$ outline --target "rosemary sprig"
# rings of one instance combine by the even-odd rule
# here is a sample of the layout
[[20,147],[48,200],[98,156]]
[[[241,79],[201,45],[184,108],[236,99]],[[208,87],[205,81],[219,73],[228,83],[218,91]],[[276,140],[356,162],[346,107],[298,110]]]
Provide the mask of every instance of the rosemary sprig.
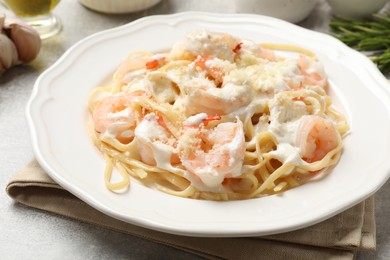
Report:
[[382,54],[377,56],[372,59],[374,63],[376,63],[378,67],[382,72],[387,73],[385,72],[389,73],[390,71],[390,49],[385,50]]
[[340,18],[335,18],[330,21],[331,34],[349,46],[360,51],[371,52],[373,56],[370,56],[372,60],[384,74],[390,73],[390,15],[376,14],[365,20],[351,20]]

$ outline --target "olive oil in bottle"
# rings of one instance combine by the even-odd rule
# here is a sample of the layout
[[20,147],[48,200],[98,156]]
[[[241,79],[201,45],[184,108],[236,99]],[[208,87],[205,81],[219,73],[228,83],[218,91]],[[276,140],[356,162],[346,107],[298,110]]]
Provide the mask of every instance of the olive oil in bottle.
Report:
[[5,1],[7,5],[15,14],[16,15],[20,17],[32,17],[46,14],[50,12],[57,5],[60,0],[5,0]]

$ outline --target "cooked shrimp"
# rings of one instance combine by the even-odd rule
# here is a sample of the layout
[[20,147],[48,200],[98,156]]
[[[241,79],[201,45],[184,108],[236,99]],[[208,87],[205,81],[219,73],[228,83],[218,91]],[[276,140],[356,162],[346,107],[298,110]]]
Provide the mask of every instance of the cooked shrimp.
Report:
[[253,55],[253,56],[268,60],[269,61],[276,61],[276,56],[274,51],[270,49],[265,48],[254,42],[249,40],[243,40],[234,48],[234,52],[235,52],[239,55],[244,53]]
[[132,79],[141,78],[145,74],[146,70],[150,71],[155,70],[166,64],[168,62],[167,53],[161,53],[152,55],[151,53],[145,52],[135,52],[130,55],[127,59],[122,62],[115,72],[113,78],[114,82],[118,84],[127,83],[131,82]]
[[[234,65],[227,61],[223,61],[219,59],[209,59],[199,58],[195,64],[199,64],[200,70],[204,65],[207,72],[206,76],[210,79],[204,79],[200,78],[190,87],[185,90],[187,95],[186,100],[187,103],[185,107],[186,111],[186,115],[191,115],[205,112],[204,113],[216,115],[226,115],[242,107],[244,107],[251,102],[253,95],[248,79],[245,74],[233,69]],[[205,84],[207,80],[211,84]]]
[[138,74],[137,72],[141,73],[142,75],[145,71],[146,65],[151,56],[151,53],[145,52],[134,52],[134,53],[128,56],[118,67],[113,76],[113,80],[118,84],[125,83],[129,81],[128,78],[132,79],[131,74]]
[[133,139],[134,135],[134,130],[141,115],[141,112],[134,107],[134,99],[142,95],[146,95],[145,91],[139,90],[132,92],[124,92],[104,98],[98,103],[92,112],[92,116],[95,130],[99,133],[103,133],[107,132],[108,134],[113,135],[122,143],[127,143]]
[[168,62],[168,60],[165,54],[155,54],[147,60],[145,66],[147,70],[154,70],[159,68],[164,65]]
[[[250,91],[244,86],[240,86],[232,84],[228,84],[222,88],[205,88],[201,87],[196,89],[191,90],[187,97],[187,107],[185,107],[187,115],[190,115],[203,112],[208,114],[221,115],[226,115],[244,106],[249,103],[252,97]],[[230,92],[230,96],[228,95]]]
[[172,164],[177,164],[179,161],[177,153],[175,148],[176,146],[176,140],[173,136],[167,129],[162,121],[160,117],[153,113],[150,113],[145,116],[139,124],[135,130],[135,135],[137,148],[143,162],[147,164],[169,170],[172,170]]
[[298,146],[300,149],[301,157],[306,161],[310,163],[313,162],[318,161],[324,158],[326,154],[327,154],[338,146],[338,133],[335,127],[332,122],[326,119],[319,116],[309,115],[302,117],[298,132],[297,141]]
[[203,113],[191,117],[186,121],[182,136],[179,139],[178,148],[179,154],[182,164],[188,172],[204,185],[210,188],[216,187],[221,184],[226,177],[235,177],[241,175],[241,171],[245,150],[245,144],[243,126],[242,122],[238,118],[236,122],[223,122],[212,128],[206,128],[204,123],[213,120],[219,120],[219,117],[211,118]]
[[223,82],[223,78],[227,73],[235,68],[233,64],[228,61],[224,61],[218,58],[212,57],[206,57],[198,56],[198,58],[194,61],[196,68],[197,68],[206,72],[206,76],[211,80],[215,82],[215,87],[219,87],[221,86]]
[[228,34],[217,32],[209,32],[204,30],[200,30],[188,34],[184,41],[174,45],[170,53],[170,57],[172,60],[185,59],[194,60],[197,56],[210,57],[216,57],[220,59],[226,60],[233,61],[235,56],[234,48],[236,47],[240,40]]
[[310,85],[317,85],[324,88],[328,85],[327,80],[323,67],[319,62],[308,56],[304,55],[300,55],[298,61],[298,65],[299,69],[304,76],[304,83]]

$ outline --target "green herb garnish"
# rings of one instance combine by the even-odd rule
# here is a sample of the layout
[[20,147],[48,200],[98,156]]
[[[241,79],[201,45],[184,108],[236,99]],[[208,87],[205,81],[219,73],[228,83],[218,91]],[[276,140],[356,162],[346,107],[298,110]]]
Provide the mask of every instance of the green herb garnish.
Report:
[[370,52],[369,55],[372,60],[384,74],[390,73],[390,15],[374,14],[370,19],[364,20],[351,20],[340,18],[335,18],[330,21],[331,34],[349,46],[357,50],[365,52]]

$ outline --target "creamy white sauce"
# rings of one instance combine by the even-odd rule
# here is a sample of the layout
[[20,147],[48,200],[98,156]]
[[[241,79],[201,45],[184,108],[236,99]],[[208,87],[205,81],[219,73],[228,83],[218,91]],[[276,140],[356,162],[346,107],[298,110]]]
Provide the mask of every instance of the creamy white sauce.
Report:
[[[312,107],[313,111],[307,111],[307,106],[300,100],[286,94],[292,87],[309,97],[320,94],[320,89],[313,88],[305,90],[299,89],[305,79],[299,68],[297,58],[288,58],[271,62],[260,57],[262,49],[257,43],[247,40],[241,40],[241,45],[237,54],[233,50],[235,43],[240,43],[239,39],[231,38],[226,38],[221,34],[211,34],[204,30],[200,30],[189,34],[184,40],[174,46],[172,52],[188,51],[196,56],[207,57],[214,57],[205,61],[206,70],[196,66],[195,61],[186,66],[179,67],[166,71],[147,71],[143,69],[134,71],[127,74],[124,80],[129,83],[123,90],[133,90],[142,89],[151,94],[158,103],[171,103],[176,110],[188,116],[183,123],[184,127],[199,126],[210,115],[221,113],[228,118],[234,119],[240,124],[249,120],[248,115],[268,113],[269,115],[262,115],[253,130],[254,132],[269,131],[277,140],[277,149],[268,153],[281,162],[288,164],[300,165],[305,164],[300,155],[300,149],[297,145],[300,125],[304,116],[318,113],[326,107],[326,98],[319,98],[320,105]],[[140,155],[146,160],[153,159],[157,167],[182,174],[200,191],[227,192],[226,188],[221,185],[225,178],[241,176],[244,154],[241,148],[246,136],[241,128],[231,141],[219,147],[220,151],[227,151],[230,156],[227,166],[223,169],[218,169],[211,164],[206,164],[190,173],[188,162],[182,162],[186,170],[172,166],[171,157],[178,154],[176,145],[178,141],[162,126],[157,122],[157,117],[153,112],[146,115],[134,130],[123,130],[127,123],[117,122],[108,127],[105,136],[114,138],[118,136],[127,137],[135,136]],[[307,73],[317,73],[325,78],[325,73],[321,64],[314,61],[308,60]],[[130,107],[118,112],[107,115],[109,119],[131,118],[131,112]],[[209,75],[210,71],[223,74],[223,84],[217,85]],[[150,59],[161,60],[167,57],[156,53]],[[211,138],[222,138],[217,133]],[[235,60],[236,55],[241,55],[239,60]]]
[[[163,169],[173,172],[178,172],[183,173],[183,170],[175,167],[171,165],[171,159],[172,155],[176,152],[172,145],[168,145],[169,139],[169,134],[166,129],[159,125],[157,121],[156,115],[153,113],[151,113],[146,115],[140,123],[135,130],[135,136],[137,144],[141,157],[148,158],[153,158],[157,166]],[[166,143],[162,142],[166,140]]]
[[167,138],[167,133],[165,129],[161,126],[158,124],[156,116],[153,112],[149,114],[145,115],[144,119],[142,120],[138,126],[137,125],[136,132],[137,136],[141,136],[146,139],[149,140],[153,140],[160,137],[164,137]]
[[184,122],[184,125],[187,126],[194,126],[199,125],[201,124],[203,120],[207,119],[208,115],[205,113],[200,113],[193,116],[188,117]]
[[233,37],[229,38],[226,38],[225,35],[217,33],[210,33],[205,30],[200,30],[188,34],[184,41],[177,45],[173,48],[186,50],[191,52],[196,56],[200,55],[201,56],[217,57],[218,58],[233,61],[235,54],[233,51],[234,46],[230,46],[233,45],[238,44],[239,41]]
[[[119,121],[109,125],[103,133],[104,136],[110,138],[115,138],[120,137],[124,129],[128,129],[130,125],[128,122],[123,122]],[[130,129],[129,131],[131,131]]]
[[318,62],[313,60],[309,60],[308,63],[308,68],[306,70],[307,73],[318,73],[321,77],[326,78],[326,75],[322,64]]
[[148,92],[152,94],[159,102],[160,103],[171,103],[175,101],[178,95],[174,89],[173,86],[172,81],[167,77],[165,73],[158,71],[153,71],[149,73],[148,73],[146,77],[148,81],[146,85]]
[[133,132],[129,127],[136,122],[134,120],[133,118],[131,109],[128,107],[120,111],[113,113],[109,113],[107,116],[108,119],[111,119],[116,120],[107,127],[103,134],[105,137],[110,138],[125,137],[129,136],[131,137]]
[[114,119],[129,118],[131,117],[131,113],[132,113],[131,109],[128,107],[120,111],[114,113],[110,113],[106,116],[110,119]]
[[239,51],[242,52],[244,52],[250,54],[254,56],[258,56],[259,53],[261,48],[260,47],[258,44],[252,41],[243,39],[242,41],[241,39],[241,47]]
[[134,82],[142,80],[145,75],[146,71],[146,69],[138,69],[140,70],[135,70],[127,73],[122,80],[122,81],[128,83],[126,84],[130,85],[134,84]]
[[[301,165],[306,165],[307,163],[301,158],[299,149],[296,147],[288,143],[281,143],[277,145],[277,149],[268,153],[268,154],[274,156],[272,157],[276,159],[283,163],[288,165],[289,164],[298,166]],[[287,175],[291,172],[286,172],[286,176]]]
[[151,60],[155,60],[160,61],[165,59],[166,57],[167,56],[162,54],[156,53],[158,54],[154,54],[148,59]]

